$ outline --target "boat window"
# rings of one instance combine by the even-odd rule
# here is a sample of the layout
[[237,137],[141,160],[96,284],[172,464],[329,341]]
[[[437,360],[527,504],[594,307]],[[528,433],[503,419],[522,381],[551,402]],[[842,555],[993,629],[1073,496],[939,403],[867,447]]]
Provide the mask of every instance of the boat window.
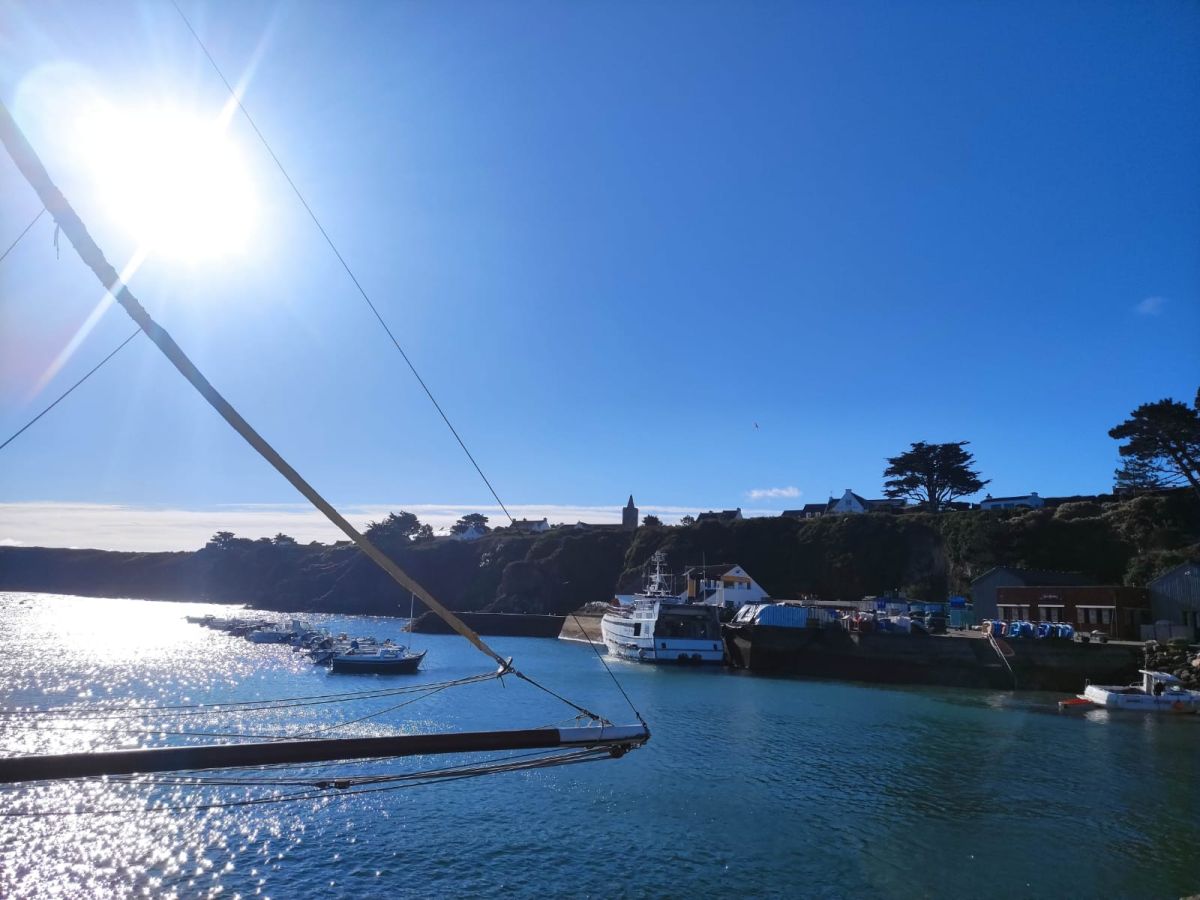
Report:
[[641,623],[635,623],[634,628],[634,636],[641,636]]

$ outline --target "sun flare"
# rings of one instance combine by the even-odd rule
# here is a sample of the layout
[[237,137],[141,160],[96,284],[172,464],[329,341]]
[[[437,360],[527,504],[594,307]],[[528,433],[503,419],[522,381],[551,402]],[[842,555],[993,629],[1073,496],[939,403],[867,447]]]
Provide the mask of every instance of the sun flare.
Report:
[[105,104],[96,106],[80,119],[80,149],[90,168],[103,209],[146,250],[181,260],[200,261],[235,254],[247,245],[257,214],[254,186],[237,146],[228,136],[223,117],[208,120],[171,108],[123,110]]

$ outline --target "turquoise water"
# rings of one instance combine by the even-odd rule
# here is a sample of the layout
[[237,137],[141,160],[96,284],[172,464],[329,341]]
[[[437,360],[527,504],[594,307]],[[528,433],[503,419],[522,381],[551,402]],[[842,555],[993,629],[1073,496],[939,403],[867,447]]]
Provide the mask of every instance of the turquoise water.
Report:
[[[0,813],[113,809],[114,815],[0,817],[0,896],[373,897],[388,895],[751,896],[882,897],[1176,897],[1200,892],[1200,718],[1057,714],[1053,697],[928,688],[883,689],[828,682],[770,679],[712,671],[658,669],[614,662],[613,667],[654,731],[649,745],[619,760],[317,801],[149,813],[148,800],[186,806],[243,795],[247,788],[171,787],[78,782],[0,790]],[[4,708],[110,704],[130,700],[167,704],[304,696],[387,686],[397,679],[329,675],[283,647],[256,646],[185,623],[182,616],[216,609],[201,605],[0,593],[0,699]],[[67,718],[33,729],[28,716],[3,716],[0,744],[5,753],[160,745],[190,739],[163,732],[182,730],[274,735],[334,726],[396,702],[376,700],[263,713],[206,715],[172,722]],[[327,732],[360,735],[455,728],[526,727],[560,722],[571,711],[537,689],[507,679],[448,690],[382,716]],[[590,647],[558,641],[496,638],[491,643],[548,686],[621,722],[631,715]],[[440,681],[488,671],[489,662],[458,637],[416,636],[429,655],[416,683]],[[399,637],[395,620],[322,618],[331,627]]]

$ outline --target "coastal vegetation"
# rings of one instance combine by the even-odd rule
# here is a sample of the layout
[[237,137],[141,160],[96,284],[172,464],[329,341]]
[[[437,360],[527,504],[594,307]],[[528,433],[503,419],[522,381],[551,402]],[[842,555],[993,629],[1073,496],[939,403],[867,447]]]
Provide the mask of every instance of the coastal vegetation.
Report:
[[884,472],[884,489],[886,497],[912,501],[935,513],[944,508],[958,498],[972,495],[983,489],[990,481],[980,479],[978,472],[973,469],[975,461],[972,453],[965,449],[967,441],[937,444],[915,441],[907,451],[888,459],[888,466]]
[[[472,541],[430,538],[412,514],[397,513],[371,526],[381,547],[434,594],[456,609],[560,613],[640,587],[645,563],[657,549],[665,550],[672,572],[703,563],[738,562],[774,597],[843,599],[898,590],[923,600],[968,593],[971,580],[997,564],[1077,572],[1101,583],[1140,585],[1179,562],[1200,557],[1200,501],[1187,489],[1124,498],[1108,495],[1037,509],[880,512],[809,519],[772,517],[636,529],[562,527],[532,535],[497,528]],[[300,544],[286,535],[253,540],[220,531],[198,552],[122,553],[93,550],[0,547],[0,589],[240,603],[275,609],[391,614],[408,608],[409,598],[351,544]]]
[[1190,407],[1181,402],[1169,399],[1143,404],[1133,411],[1129,418],[1109,431],[1110,437],[1126,442],[1118,449],[1124,464],[1114,473],[1117,488],[1140,491],[1162,489],[1185,484],[1200,498],[1200,388]]

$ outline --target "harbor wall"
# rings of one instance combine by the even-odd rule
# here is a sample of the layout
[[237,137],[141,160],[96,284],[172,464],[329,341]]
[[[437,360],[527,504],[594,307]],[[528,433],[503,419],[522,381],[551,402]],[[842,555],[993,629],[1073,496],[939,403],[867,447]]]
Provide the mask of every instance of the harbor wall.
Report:
[[919,635],[880,633],[852,633],[840,628],[784,628],[751,624],[730,624],[724,630],[728,655],[732,665],[758,672],[898,684],[933,684],[1000,689],[1080,691],[1087,682],[1126,684],[1135,679],[1143,657],[1141,646],[1125,644],[1082,644],[1073,642],[1029,639],[996,642],[1004,659],[987,639],[979,635]]
[[[560,615],[509,613],[487,613],[458,611],[456,615],[470,628],[480,635],[495,636],[558,637],[567,617]],[[413,621],[411,630],[418,633],[449,634],[454,632],[447,623],[434,613],[426,612]]]

